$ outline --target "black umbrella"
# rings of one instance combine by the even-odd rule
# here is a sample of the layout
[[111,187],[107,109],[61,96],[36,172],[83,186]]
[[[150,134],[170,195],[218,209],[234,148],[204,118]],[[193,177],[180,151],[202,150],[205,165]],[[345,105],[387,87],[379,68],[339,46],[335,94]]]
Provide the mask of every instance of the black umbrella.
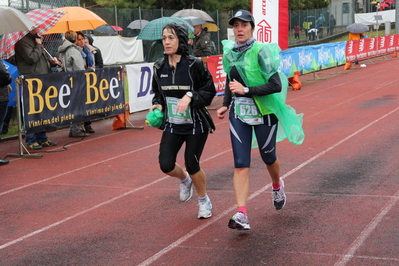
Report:
[[303,21],[306,22],[315,22],[316,18],[315,16],[308,16],[304,18]]
[[116,35],[118,34],[116,30],[111,26],[107,24],[99,26],[95,30],[94,28],[94,32],[97,32],[105,34]]
[[352,33],[363,33],[369,31],[369,26],[366,25],[361,23],[355,23],[348,25],[346,28],[346,30]]

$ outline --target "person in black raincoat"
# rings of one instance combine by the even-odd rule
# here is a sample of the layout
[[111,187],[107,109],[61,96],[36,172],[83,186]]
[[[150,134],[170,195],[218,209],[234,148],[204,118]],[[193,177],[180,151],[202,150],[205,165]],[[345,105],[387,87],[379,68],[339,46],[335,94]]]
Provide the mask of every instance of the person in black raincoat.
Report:
[[[154,63],[154,72],[152,86],[154,94],[150,110],[159,109],[164,113],[164,121],[160,127],[163,131],[159,153],[159,162],[161,170],[165,173],[180,180],[180,200],[185,203],[193,196],[193,184],[197,192],[199,209],[197,218],[204,219],[212,216],[212,205],[206,190],[206,176],[199,163],[209,132],[213,132],[215,128],[211,117],[205,107],[211,104],[216,92],[211,75],[202,61],[189,54],[188,49],[187,27],[179,23],[169,23],[163,29],[162,42],[164,47],[165,55]],[[186,145],[184,157],[186,170],[176,163],[176,157],[184,142]]]

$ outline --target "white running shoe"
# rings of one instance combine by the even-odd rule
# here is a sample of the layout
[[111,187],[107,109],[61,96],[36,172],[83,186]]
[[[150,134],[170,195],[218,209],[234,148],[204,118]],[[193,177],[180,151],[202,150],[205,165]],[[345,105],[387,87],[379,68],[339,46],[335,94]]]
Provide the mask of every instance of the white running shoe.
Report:
[[199,199],[198,202],[199,209],[198,216],[199,219],[206,219],[211,217],[212,215],[212,205],[210,200],[208,196],[205,200],[203,200]]
[[248,217],[241,212],[237,212],[229,221],[228,223],[228,227],[232,229],[243,230],[250,230],[250,226],[248,222]]
[[182,181],[180,184],[180,201],[185,202],[192,198],[193,192],[193,182],[191,178],[189,176],[189,180],[184,183]]
[[277,211],[283,208],[286,202],[286,196],[284,190],[284,182],[281,178],[280,181],[280,188],[277,190],[272,190],[272,192],[273,204]]

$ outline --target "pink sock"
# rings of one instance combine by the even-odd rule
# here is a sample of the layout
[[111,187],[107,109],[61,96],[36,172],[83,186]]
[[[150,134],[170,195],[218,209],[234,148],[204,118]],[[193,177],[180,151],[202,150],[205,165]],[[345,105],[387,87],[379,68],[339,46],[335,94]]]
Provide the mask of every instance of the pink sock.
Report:
[[272,189],[275,190],[281,189],[280,188],[280,182],[276,183],[278,184],[273,183],[272,185]]
[[246,216],[247,215],[247,211],[245,206],[241,206],[243,207],[238,207],[237,212],[241,212]]

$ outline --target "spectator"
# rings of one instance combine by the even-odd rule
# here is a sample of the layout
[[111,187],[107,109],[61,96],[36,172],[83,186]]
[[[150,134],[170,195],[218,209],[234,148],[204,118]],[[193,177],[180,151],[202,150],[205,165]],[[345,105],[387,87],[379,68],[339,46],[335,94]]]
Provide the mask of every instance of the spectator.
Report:
[[329,35],[333,35],[334,34],[334,30],[336,25],[336,20],[333,14],[331,14],[329,20]]
[[[6,69],[2,61],[0,61],[0,131],[2,130],[4,118],[5,118],[7,110],[9,100],[8,95],[11,90],[11,86],[8,84],[10,84],[12,80],[11,76]],[[0,166],[5,165],[9,163],[9,161],[2,158],[0,158]]]
[[[362,33],[353,33],[349,32],[349,40],[358,40],[362,38],[364,38],[362,37],[366,34]],[[357,59],[355,62],[354,60],[354,64],[357,64],[355,65],[359,64],[359,62]]]
[[304,21],[303,24],[302,28],[304,29],[306,38],[308,39],[308,31],[310,30],[313,23],[312,22]]
[[148,57],[146,61],[149,62],[154,62],[159,59],[163,57],[164,57],[164,50],[162,42],[162,40],[156,40],[152,42],[151,45],[149,52]]
[[211,56],[212,54],[212,49],[211,45],[212,45],[210,38],[210,34],[207,29],[207,27],[203,28],[201,24],[197,25],[194,25],[194,33],[195,37],[193,40],[193,44],[194,56],[197,57],[204,57]]
[[319,18],[317,20],[316,25],[317,23],[316,29],[318,30],[317,34],[318,32],[318,38],[323,38],[323,30],[325,22],[325,19],[323,14],[320,14]]
[[310,41],[313,41],[318,38],[317,35],[318,31],[317,28],[313,28],[309,30],[308,31],[308,36]]
[[85,68],[87,69],[91,69],[95,68],[94,56],[93,55],[85,44],[85,36],[81,31],[77,31],[77,39],[75,44],[81,48],[82,49],[81,53],[83,58],[85,62]]
[[297,26],[294,26],[294,36],[295,40],[299,41],[300,36],[300,32],[301,28],[299,25],[295,25]]
[[[42,44],[42,38],[38,35],[39,29],[34,27],[31,31],[15,44],[15,61],[20,75],[24,75],[41,74],[47,74],[51,73],[51,67],[59,65],[61,63],[56,58],[52,58],[48,59],[46,56],[45,50]],[[29,133],[25,135],[25,140],[27,145],[29,149],[38,150],[48,146],[55,146],[58,144],[49,140],[47,136],[45,131],[40,131],[42,132]]]
[[93,39],[91,35],[85,35],[85,44],[89,49],[91,53],[92,53],[94,57],[95,67],[98,68],[103,68],[103,60],[101,50],[97,47],[93,45],[94,40]]
[[[63,71],[67,72],[74,71],[85,70],[85,64],[84,60],[82,56],[82,48],[76,45],[78,37],[77,33],[74,31],[67,31],[65,34],[65,39],[62,45],[57,49],[63,62]],[[74,124],[70,126],[69,137],[85,137],[89,135],[85,133],[86,132],[81,129],[80,124]]]

